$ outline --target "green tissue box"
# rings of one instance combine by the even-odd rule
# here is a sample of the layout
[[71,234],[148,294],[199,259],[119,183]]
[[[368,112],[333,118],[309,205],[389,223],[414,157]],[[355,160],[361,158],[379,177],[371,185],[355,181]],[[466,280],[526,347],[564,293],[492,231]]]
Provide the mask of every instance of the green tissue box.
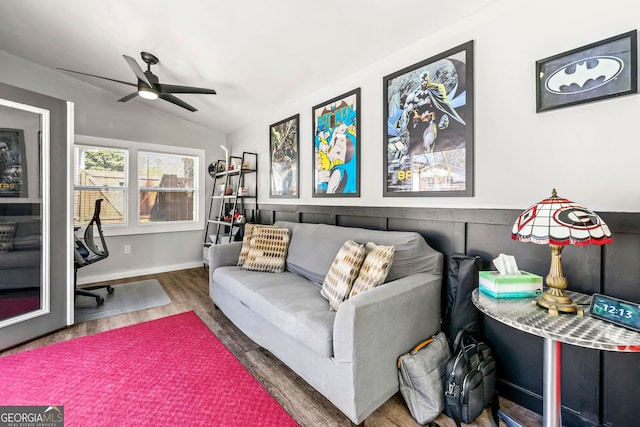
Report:
[[494,298],[515,298],[534,297],[540,295],[543,289],[543,284],[542,277],[522,270],[520,275],[502,275],[495,271],[479,271],[479,287],[480,291]]

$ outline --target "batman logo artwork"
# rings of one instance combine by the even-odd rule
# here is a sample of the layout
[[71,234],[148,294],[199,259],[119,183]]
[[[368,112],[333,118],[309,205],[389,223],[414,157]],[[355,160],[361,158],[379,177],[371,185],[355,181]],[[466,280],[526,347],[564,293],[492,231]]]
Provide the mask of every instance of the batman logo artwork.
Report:
[[623,61],[617,57],[609,56],[596,56],[572,62],[562,67],[549,76],[544,85],[548,91],[557,94],[572,94],[584,92],[592,90],[602,86],[612,81],[620,74],[624,67]]

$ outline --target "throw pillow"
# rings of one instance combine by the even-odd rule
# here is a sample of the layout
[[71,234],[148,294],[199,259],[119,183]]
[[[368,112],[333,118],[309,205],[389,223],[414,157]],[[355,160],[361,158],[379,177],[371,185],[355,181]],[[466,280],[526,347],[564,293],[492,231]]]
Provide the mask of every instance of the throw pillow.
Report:
[[395,246],[387,246],[377,245],[370,242],[365,245],[365,258],[350,292],[349,297],[350,298],[362,292],[384,283],[392,264],[395,251]]
[[270,225],[266,225],[247,223],[244,227],[244,232],[243,241],[237,264],[238,266],[242,266],[246,260],[248,254],[250,249],[251,241],[252,234],[255,227],[267,227],[276,228],[276,226]]
[[17,226],[17,222],[0,222],[0,253],[5,252],[9,252],[13,250],[13,241],[15,233]]
[[252,232],[249,251],[243,264],[242,268],[246,270],[272,272],[283,272],[285,268],[286,259],[290,237],[290,231],[286,228],[271,226],[263,226],[255,225]]
[[348,298],[353,283],[357,275],[365,256],[365,251],[364,246],[350,240],[345,242],[334,259],[325,278],[322,287],[322,294],[329,299],[330,310],[336,311],[342,302]]
[[250,223],[246,223],[244,227],[244,234],[243,241],[242,245],[237,264],[239,266],[243,265],[249,252],[252,232],[255,225]]

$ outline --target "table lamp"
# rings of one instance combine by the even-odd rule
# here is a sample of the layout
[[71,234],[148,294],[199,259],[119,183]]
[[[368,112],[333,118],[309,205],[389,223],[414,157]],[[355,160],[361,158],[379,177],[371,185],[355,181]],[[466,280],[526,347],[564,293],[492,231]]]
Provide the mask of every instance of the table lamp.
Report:
[[612,243],[611,232],[605,222],[596,214],[582,206],[567,199],[558,197],[554,188],[551,197],[543,200],[525,210],[515,221],[512,231],[512,239],[539,244],[549,244],[551,251],[551,264],[549,273],[546,278],[547,290],[535,300],[537,304],[548,309],[549,314],[557,316],[559,312],[583,314],[583,310],[566,295],[564,291],[567,287],[567,280],[563,273],[561,255],[563,247],[567,245],[585,246],[592,244],[602,245]]

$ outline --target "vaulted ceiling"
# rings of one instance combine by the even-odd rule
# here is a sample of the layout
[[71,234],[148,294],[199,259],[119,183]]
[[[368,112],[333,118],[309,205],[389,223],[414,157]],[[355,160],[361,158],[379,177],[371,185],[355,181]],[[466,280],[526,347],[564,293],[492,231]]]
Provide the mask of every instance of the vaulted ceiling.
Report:
[[[193,113],[164,101],[135,98],[129,102],[146,103],[174,115],[227,134],[254,120],[257,115],[298,98],[364,67],[481,9],[496,0],[459,0],[455,1],[405,0],[120,0],[97,1],[77,0],[0,0],[0,50],[52,69],[65,68],[133,83],[137,80],[122,55],[131,56],[146,69],[139,52],[147,51],[157,56],[161,62],[151,68],[162,83],[214,88],[218,95],[176,95],[199,110]],[[92,77],[66,75],[79,79],[113,93],[114,108],[118,108],[117,100],[133,91],[129,86]]]

